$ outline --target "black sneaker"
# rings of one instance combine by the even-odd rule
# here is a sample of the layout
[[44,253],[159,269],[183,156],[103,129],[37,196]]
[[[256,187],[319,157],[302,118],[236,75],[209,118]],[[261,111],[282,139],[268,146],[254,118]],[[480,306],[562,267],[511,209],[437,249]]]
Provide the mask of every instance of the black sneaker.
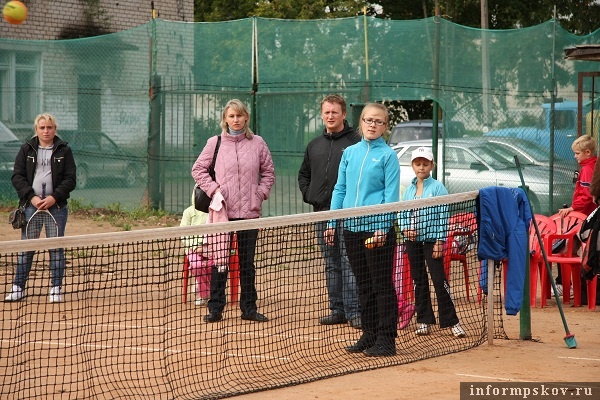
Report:
[[395,343],[396,342],[392,341],[388,343],[377,343],[363,352],[366,356],[375,357],[393,356],[397,354],[396,353]]
[[341,314],[335,313],[319,319],[319,324],[324,325],[328,325],[343,324],[347,323],[347,319]]
[[255,311],[255,312],[248,314],[242,314],[241,318],[244,320],[254,321],[259,322],[267,322],[268,318],[262,314],[259,313]]
[[217,322],[222,320],[222,314],[218,313],[211,313],[209,314],[204,316],[204,321],[208,323],[212,323]]
[[353,345],[346,347],[346,350],[351,353],[359,353],[363,352],[371,347],[375,344],[376,339],[374,335],[365,333],[364,332],[360,339]]

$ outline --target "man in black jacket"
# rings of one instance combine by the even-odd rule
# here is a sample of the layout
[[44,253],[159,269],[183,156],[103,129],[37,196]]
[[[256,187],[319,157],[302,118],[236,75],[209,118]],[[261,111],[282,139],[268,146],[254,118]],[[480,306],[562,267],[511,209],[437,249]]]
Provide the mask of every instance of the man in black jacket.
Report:
[[[337,181],[338,169],[344,149],[360,141],[360,137],[346,121],[346,102],[340,95],[328,95],[321,101],[321,114],[325,127],[322,135],[314,139],[308,144],[298,176],[299,187],[303,197],[303,201],[313,206],[313,211],[324,211],[329,210],[333,189]],[[323,234],[326,228],[326,221],[318,221],[315,227],[316,236],[325,261],[325,275],[331,313],[327,316],[319,319],[319,323],[323,325],[344,324],[348,322],[352,327],[360,329],[361,325],[359,305],[356,281],[351,269],[346,253],[342,225],[338,224],[334,246],[328,246],[325,242]]]

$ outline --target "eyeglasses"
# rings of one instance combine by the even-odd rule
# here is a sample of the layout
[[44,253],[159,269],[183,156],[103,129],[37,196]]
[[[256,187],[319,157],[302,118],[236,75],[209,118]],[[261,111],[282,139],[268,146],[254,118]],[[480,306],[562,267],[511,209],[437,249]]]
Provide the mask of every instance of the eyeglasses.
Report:
[[369,118],[363,118],[362,121],[368,125],[372,125],[373,123],[377,126],[381,126],[386,125],[386,122],[381,120],[377,120]]

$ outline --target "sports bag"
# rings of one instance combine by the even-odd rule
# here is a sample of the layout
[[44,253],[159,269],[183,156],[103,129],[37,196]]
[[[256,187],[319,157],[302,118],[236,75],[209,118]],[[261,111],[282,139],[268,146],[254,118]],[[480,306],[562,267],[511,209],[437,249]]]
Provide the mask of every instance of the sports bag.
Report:
[[26,226],[26,222],[25,213],[24,207],[20,207],[10,212],[9,215],[8,221],[12,226],[15,229],[20,229]]

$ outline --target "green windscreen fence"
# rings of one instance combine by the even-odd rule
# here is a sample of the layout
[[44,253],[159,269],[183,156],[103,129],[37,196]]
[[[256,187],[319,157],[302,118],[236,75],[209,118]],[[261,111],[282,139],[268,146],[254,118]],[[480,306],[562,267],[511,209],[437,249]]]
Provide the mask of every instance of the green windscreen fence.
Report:
[[[364,103],[427,100],[438,102],[444,133],[438,145],[441,150],[438,175],[453,194],[492,185],[520,185],[519,176],[512,156],[519,155],[535,211],[548,214],[570,200],[573,189],[573,173],[577,168],[570,145],[577,136],[577,100],[579,72],[599,71],[599,63],[564,60],[564,49],[579,45],[600,43],[599,31],[587,36],[573,36],[553,20],[524,30],[489,31],[469,28],[436,18],[402,21],[360,17],[328,20],[282,20],[255,18],[220,23],[183,23],[154,20],[133,30],[85,39],[54,41],[25,41],[0,39],[0,144],[2,197],[15,198],[9,179],[18,142],[33,136],[32,121],[42,111],[56,115],[60,135],[72,145],[78,167],[78,186],[71,196],[86,205],[101,207],[117,204],[125,208],[149,206],[177,213],[189,206],[192,188],[191,167],[209,137],[219,133],[222,108],[229,99],[238,98],[250,107],[252,128],[265,139],[273,155],[277,177],[270,197],[263,207],[264,216],[309,212],[297,189],[297,174],[307,142],[321,133],[320,100],[329,93],[343,94],[348,103],[348,120],[354,124]],[[583,133],[597,134],[597,90],[592,79],[583,79]],[[492,142],[484,158],[468,149]],[[410,178],[411,171],[403,168],[403,182]],[[517,147],[509,150],[505,141]]]

